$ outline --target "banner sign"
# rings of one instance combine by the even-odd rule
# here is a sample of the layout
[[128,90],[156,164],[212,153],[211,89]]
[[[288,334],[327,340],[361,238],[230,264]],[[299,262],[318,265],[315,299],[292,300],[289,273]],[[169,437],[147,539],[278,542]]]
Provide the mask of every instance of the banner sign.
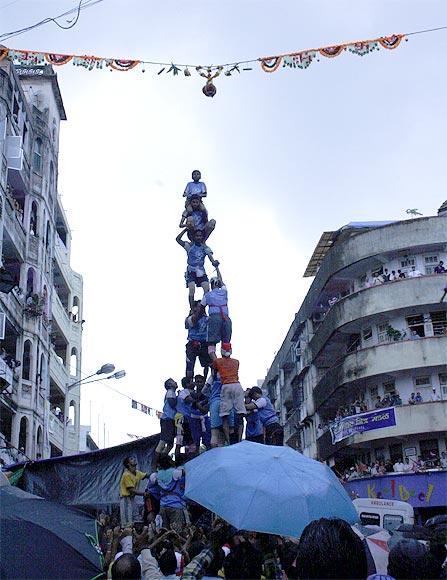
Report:
[[359,479],[350,481],[343,484],[347,492],[356,497],[374,499],[395,500],[404,501],[417,508],[426,507],[430,507],[445,506],[445,495],[447,487],[447,470],[438,471],[429,471],[425,473],[415,474],[401,474],[395,473],[387,475]]
[[341,419],[331,427],[332,443],[335,444],[354,434],[386,427],[392,427],[396,426],[395,409],[391,407],[368,412],[346,417]]

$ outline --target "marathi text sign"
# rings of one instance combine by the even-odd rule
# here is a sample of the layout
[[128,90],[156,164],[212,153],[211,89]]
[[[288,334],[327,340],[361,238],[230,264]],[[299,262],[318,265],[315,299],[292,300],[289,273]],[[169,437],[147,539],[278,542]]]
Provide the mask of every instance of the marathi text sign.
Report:
[[342,418],[335,424],[331,427],[332,443],[334,444],[354,434],[376,429],[396,426],[395,408],[386,408]]

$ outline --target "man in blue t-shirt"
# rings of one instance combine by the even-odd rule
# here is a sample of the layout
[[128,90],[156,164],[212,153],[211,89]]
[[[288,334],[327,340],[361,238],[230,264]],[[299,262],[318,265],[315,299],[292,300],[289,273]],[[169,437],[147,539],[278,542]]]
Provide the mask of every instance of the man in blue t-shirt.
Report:
[[163,527],[174,530],[180,535],[184,530],[185,526],[190,523],[189,516],[186,507],[186,501],[184,497],[185,483],[185,474],[183,468],[176,468],[169,456],[164,456],[160,458],[160,463],[158,471],[150,475],[148,488],[148,492],[154,495],[159,495],[160,499],[160,512],[163,522]]
[[[246,423],[245,436],[245,440],[260,443],[264,443],[264,430],[262,422],[259,418],[259,414],[257,410],[248,411],[245,417]],[[245,403],[248,404],[251,402],[250,389],[247,389],[245,393]]]
[[[221,391],[222,385],[220,377],[218,373],[215,369],[212,369],[210,377],[202,390],[202,394],[206,396],[208,400],[208,407],[210,416],[211,436],[211,447],[214,448],[223,446],[225,441],[223,434],[223,426],[222,417],[220,417],[220,413]],[[231,412],[229,416],[229,422],[230,432],[234,429],[236,412]]]
[[248,393],[249,403],[246,403],[246,407],[247,411],[257,411],[259,419],[264,429],[265,437],[265,443],[268,445],[275,445],[282,446],[284,437],[283,427],[280,424],[275,410],[270,400],[267,396],[263,395],[262,390],[258,387],[252,387]]
[[160,436],[160,440],[154,453],[152,464],[152,469],[154,472],[161,456],[166,455],[170,452],[174,444],[175,434],[175,419],[177,403],[177,398],[176,393],[178,385],[171,377],[165,381],[164,386],[166,391],[164,399],[163,412],[160,418],[160,427],[161,431]]
[[221,275],[219,269],[217,269],[217,276],[211,279],[211,290],[205,293],[201,302],[204,307],[208,306],[209,321],[208,322],[208,333],[207,338],[209,345],[208,350],[215,352],[215,345],[220,342],[223,344],[231,342],[232,332],[232,322],[229,316],[228,303],[228,294]]
[[188,242],[181,239],[187,230],[185,227],[176,238],[177,243],[183,247],[187,254],[187,269],[185,275],[186,285],[189,290],[189,299],[190,307],[193,308],[195,290],[196,286],[201,286],[205,294],[209,289],[208,278],[205,271],[204,263],[207,256],[215,268],[219,267],[219,262],[213,258],[213,251],[204,242],[204,233],[200,230],[195,231],[193,237],[193,242]]
[[214,219],[210,220],[208,218],[208,213],[206,209],[200,209],[201,203],[200,197],[197,195],[193,195],[190,200],[190,210],[187,209],[183,212],[179,227],[182,228],[186,227],[188,237],[192,242],[193,235],[196,230],[201,230],[204,234],[204,240],[205,242],[215,228],[216,222]]
[[207,335],[208,333],[208,318],[204,310],[199,301],[196,301],[189,315],[185,320],[185,327],[188,331],[188,341],[186,345],[186,376],[190,378],[194,376],[194,369],[196,360],[198,357],[200,363],[203,368],[203,373],[206,381],[211,361],[208,351]]

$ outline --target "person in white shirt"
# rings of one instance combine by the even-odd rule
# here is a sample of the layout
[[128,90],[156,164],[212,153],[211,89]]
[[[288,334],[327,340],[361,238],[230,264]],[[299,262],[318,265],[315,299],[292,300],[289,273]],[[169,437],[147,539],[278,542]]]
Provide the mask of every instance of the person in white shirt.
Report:
[[400,457],[397,462],[393,465],[394,472],[400,473],[405,471],[405,466],[403,462],[402,464],[402,460]]
[[[207,196],[207,189],[205,183],[201,181],[201,172],[198,170],[194,170],[192,173],[192,181],[187,183],[183,196],[186,197],[185,205],[185,209],[190,213],[192,213],[192,209],[190,201],[193,196],[197,196],[201,199]],[[206,211],[202,201],[201,200],[199,207],[199,211]]]
[[440,462],[441,466],[443,469],[447,469],[447,455],[445,451],[441,452]]
[[415,266],[412,266],[412,268],[410,272],[408,272],[408,277],[410,278],[421,277],[422,275],[422,273],[418,270],[417,270]]
[[403,471],[404,473],[408,473],[412,471],[412,466],[408,457],[406,457],[403,466]]
[[441,399],[440,395],[436,392],[436,388],[432,386],[431,401],[440,401]]

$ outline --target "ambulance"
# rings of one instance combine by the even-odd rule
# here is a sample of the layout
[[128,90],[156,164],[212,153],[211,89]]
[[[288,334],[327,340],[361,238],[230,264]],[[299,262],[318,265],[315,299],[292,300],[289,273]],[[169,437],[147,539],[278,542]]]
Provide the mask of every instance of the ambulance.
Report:
[[362,525],[371,525],[378,526],[386,530],[391,531],[396,529],[402,524],[414,524],[414,509],[409,503],[401,501],[394,500],[366,498],[360,498],[352,500],[358,514]]

